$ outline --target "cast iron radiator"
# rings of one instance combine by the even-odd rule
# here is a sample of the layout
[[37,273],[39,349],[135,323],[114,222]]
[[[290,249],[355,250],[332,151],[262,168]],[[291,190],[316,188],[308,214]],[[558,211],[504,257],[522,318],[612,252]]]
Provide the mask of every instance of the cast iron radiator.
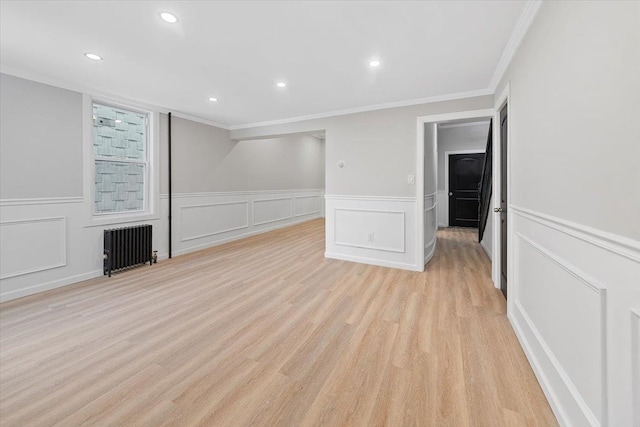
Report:
[[111,272],[142,264],[147,262],[152,263],[152,225],[144,225],[106,230],[104,232],[104,251],[103,274],[111,276]]

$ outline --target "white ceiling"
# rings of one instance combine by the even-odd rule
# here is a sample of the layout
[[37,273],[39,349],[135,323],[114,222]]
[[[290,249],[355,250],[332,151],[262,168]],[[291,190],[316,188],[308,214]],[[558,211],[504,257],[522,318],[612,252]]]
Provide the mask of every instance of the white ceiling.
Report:
[[[460,93],[479,94],[488,92],[494,74],[526,5],[515,1],[349,2],[321,2],[73,1],[1,1],[0,20],[0,61],[3,72],[33,77],[96,93],[108,94],[162,107],[230,126],[289,118]],[[158,17],[159,11],[170,11],[178,17],[178,24],[167,24]],[[103,56],[104,61],[92,61],[82,56],[87,51]],[[369,69],[368,60],[374,57],[380,58],[382,65],[376,69]],[[277,89],[274,84],[281,79],[287,82],[287,89]],[[207,101],[210,96],[218,97],[219,103]]]

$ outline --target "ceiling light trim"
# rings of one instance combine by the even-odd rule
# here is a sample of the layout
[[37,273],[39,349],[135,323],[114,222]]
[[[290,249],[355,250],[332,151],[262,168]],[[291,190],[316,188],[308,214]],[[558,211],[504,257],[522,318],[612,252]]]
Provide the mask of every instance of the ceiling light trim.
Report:
[[424,98],[418,98],[409,100],[385,103],[376,104],[348,109],[337,110],[321,113],[282,119],[228,126],[230,130],[237,130],[299,122],[302,121],[319,119],[379,110],[402,107],[433,103],[481,96],[492,95],[494,94],[487,89],[470,91]]
[[497,86],[503,78],[519,47],[528,31],[544,0],[529,0],[526,4],[524,9],[520,17],[504,50],[492,77],[488,89],[493,93],[495,93]]

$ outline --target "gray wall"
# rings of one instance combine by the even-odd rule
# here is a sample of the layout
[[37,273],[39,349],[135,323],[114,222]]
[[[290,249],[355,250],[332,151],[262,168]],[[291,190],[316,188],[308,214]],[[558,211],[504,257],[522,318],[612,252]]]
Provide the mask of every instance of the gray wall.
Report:
[[0,199],[27,198],[81,197],[83,189],[82,178],[82,96],[78,93],[6,75],[0,73]]
[[[317,189],[324,188],[324,141],[309,135],[297,135],[268,139],[232,141],[229,136],[230,131],[173,116],[172,121],[172,176],[173,192],[178,193],[272,190],[303,189]],[[162,169],[167,171],[167,138],[163,138],[161,150],[162,156]],[[161,188],[162,193],[168,193],[168,184],[165,176]],[[166,116],[164,116],[162,126],[166,127]]]
[[640,70],[640,2],[544,2],[498,89],[495,97],[500,95],[506,83],[510,82],[511,101],[510,108],[512,180],[511,203],[605,231],[640,240]]
[[[493,96],[479,97],[382,110],[276,125],[235,130],[231,131],[231,138],[236,139],[251,139],[275,135],[318,130],[326,130],[326,193],[334,195],[353,195],[415,197],[416,190],[414,185],[407,184],[407,175],[416,173],[416,141],[417,117],[427,115],[489,108],[493,107]],[[341,170],[336,163],[342,159],[346,166]]]
[[[0,73],[0,199],[71,197],[81,197],[83,189],[82,126],[82,94],[75,92],[7,75]],[[298,135],[266,140],[236,142],[231,140],[227,130],[174,116],[172,120],[173,191],[177,193],[266,190],[307,189],[324,189],[324,141],[308,135]],[[160,189],[162,194],[168,193],[168,157],[167,116],[160,113]]]
[[424,123],[424,196],[435,194],[436,190],[437,148],[439,136],[437,132],[437,123]]
[[466,125],[458,127],[444,128],[439,128],[437,144],[438,150],[438,169],[437,186],[438,190],[444,190],[446,178],[445,175],[445,151],[468,150],[472,150],[485,151],[488,134],[489,123],[481,123],[472,126]]

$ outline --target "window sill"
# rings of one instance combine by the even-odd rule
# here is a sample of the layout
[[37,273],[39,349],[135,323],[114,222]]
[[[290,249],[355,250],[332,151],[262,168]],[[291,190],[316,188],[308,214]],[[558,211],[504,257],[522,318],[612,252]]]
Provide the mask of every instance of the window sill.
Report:
[[118,224],[135,223],[145,221],[159,220],[160,216],[156,214],[151,214],[147,212],[137,214],[117,215],[96,216],[92,217],[90,221],[86,225],[85,223],[85,228],[94,227],[99,227]]

